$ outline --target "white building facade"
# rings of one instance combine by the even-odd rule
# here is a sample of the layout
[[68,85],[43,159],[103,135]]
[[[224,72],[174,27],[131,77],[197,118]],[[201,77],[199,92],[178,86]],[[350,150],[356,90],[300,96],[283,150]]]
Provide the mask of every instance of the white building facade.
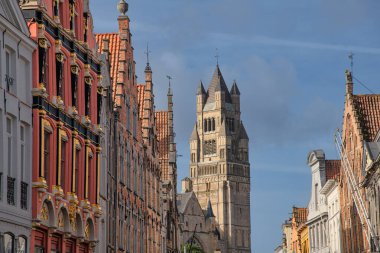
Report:
[[0,252],[28,252],[30,233],[32,223],[31,218],[31,184],[32,162],[32,97],[31,93],[32,87],[32,55],[36,46],[29,36],[29,31],[17,2],[13,0],[0,0],[0,7]]
[[[331,246],[331,242],[329,230],[329,206],[328,197],[330,197],[330,201],[334,201],[331,199],[340,197],[337,193],[326,195],[327,189],[326,188],[338,177],[340,169],[340,161],[336,160],[326,160],[323,150],[316,150],[309,153],[308,160],[308,164],[310,167],[312,176],[311,191],[311,195],[308,207],[309,212],[306,224],[307,224],[309,231],[310,253],[320,253],[335,252],[330,250]],[[331,203],[335,208],[336,204]],[[331,212],[335,214],[335,209]],[[326,185],[328,181],[329,185]]]
[[341,229],[340,214],[339,189],[337,180],[333,179],[329,179],[321,190],[321,192],[325,197],[327,203],[328,209],[328,237],[329,247],[330,253],[337,253],[341,252]]

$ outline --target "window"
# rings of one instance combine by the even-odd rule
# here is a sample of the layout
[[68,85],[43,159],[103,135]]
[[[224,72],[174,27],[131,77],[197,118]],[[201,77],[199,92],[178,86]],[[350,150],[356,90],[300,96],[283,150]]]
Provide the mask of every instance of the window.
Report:
[[14,74],[14,52],[13,52],[9,50],[5,50],[5,54],[6,64],[5,62],[6,68],[5,76],[6,90],[9,92],[15,92],[14,83],[15,85]]
[[4,249],[5,253],[14,253],[14,245],[15,247],[14,242],[14,237],[13,235],[9,233],[5,233],[4,236]]
[[25,237],[21,236],[19,237],[18,238],[17,253],[26,253],[27,251],[27,241]]
[[80,151],[79,149],[75,149],[75,191],[77,194],[78,196],[79,184],[79,163]]
[[60,169],[61,167],[60,176],[60,185],[63,190],[65,190],[65,184],[66,160],[66,154],[67,142],[63,140],[61,140],[61,154]]
[[7,150],[8,157],[7,155],[7,160],[8,176],[10,176],[12,171],[12,157],[13,151],[12,149],[13,145],[12,141],[13,137],[12,124],[12,118],[8,117],[6,119],[6,128]]
[[315,184],[315,188],[314,191],[315,197],[314,195],[315,199],[315,209],[318,210],[318,184]]
[[44,165],[44,177],[47,182],[49,179],[49,172],[50,154],[50,134],[45,128],[44,135],[44,145],[43,149]]
[[21,197],[20,204],[22,209],[27,210],[28,206],[28,184],[24,182],[21,182]]
[[25,174],[24,176],[25,170],[25,128],[22,124],[20,127],[20,162],[21,176],[21,180],[24,181],[24,180]]

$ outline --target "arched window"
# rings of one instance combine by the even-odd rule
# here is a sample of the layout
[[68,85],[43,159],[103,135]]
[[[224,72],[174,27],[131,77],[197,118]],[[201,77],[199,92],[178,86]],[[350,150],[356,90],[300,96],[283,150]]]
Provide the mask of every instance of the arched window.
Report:
[[19,236],[18,239],[17,252],[20,253],[26,253],[27,251],[27,241],[26,237],[22,236]]
[[13,253],[15,250],[14,239],[15,239],[13,234],[9,233],[5,233],[4,236],[4,252],[7,253]]
[[207,132],[207,119],[205,119],[204,122],[204,132]]

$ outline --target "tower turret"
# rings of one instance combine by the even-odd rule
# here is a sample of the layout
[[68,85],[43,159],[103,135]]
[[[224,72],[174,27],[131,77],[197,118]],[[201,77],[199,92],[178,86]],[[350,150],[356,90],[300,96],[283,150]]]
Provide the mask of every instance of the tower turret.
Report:
[[233,84],[231,88],[230,94],[231,94],[232,103],[236,112],[240,112],[240,93],[239,89],[235,80],[234,80]]
[[202,82],[201,80],[197,89],[197,113],[202,112],[204,106],[206,101],[206,95],[207,95]]

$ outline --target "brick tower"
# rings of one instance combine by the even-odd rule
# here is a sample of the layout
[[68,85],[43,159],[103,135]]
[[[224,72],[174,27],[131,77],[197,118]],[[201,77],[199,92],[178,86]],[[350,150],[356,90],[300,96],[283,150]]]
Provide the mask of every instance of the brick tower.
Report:
[[235,81],[230,91],[228,90],[218,65],[217,65],[207,92],[201,82],[197,90],[196,123],[190,138],[190,180],[189,190],[194,191],[203,210],[207,211],[207,207],[210,201],[216,219],[218,232],[220,233],[221,244],[216,246],[222,252],[251,252],[250,233],[250,167],[248,155],[248,145],[249,139],[240,117],[240,92]]

